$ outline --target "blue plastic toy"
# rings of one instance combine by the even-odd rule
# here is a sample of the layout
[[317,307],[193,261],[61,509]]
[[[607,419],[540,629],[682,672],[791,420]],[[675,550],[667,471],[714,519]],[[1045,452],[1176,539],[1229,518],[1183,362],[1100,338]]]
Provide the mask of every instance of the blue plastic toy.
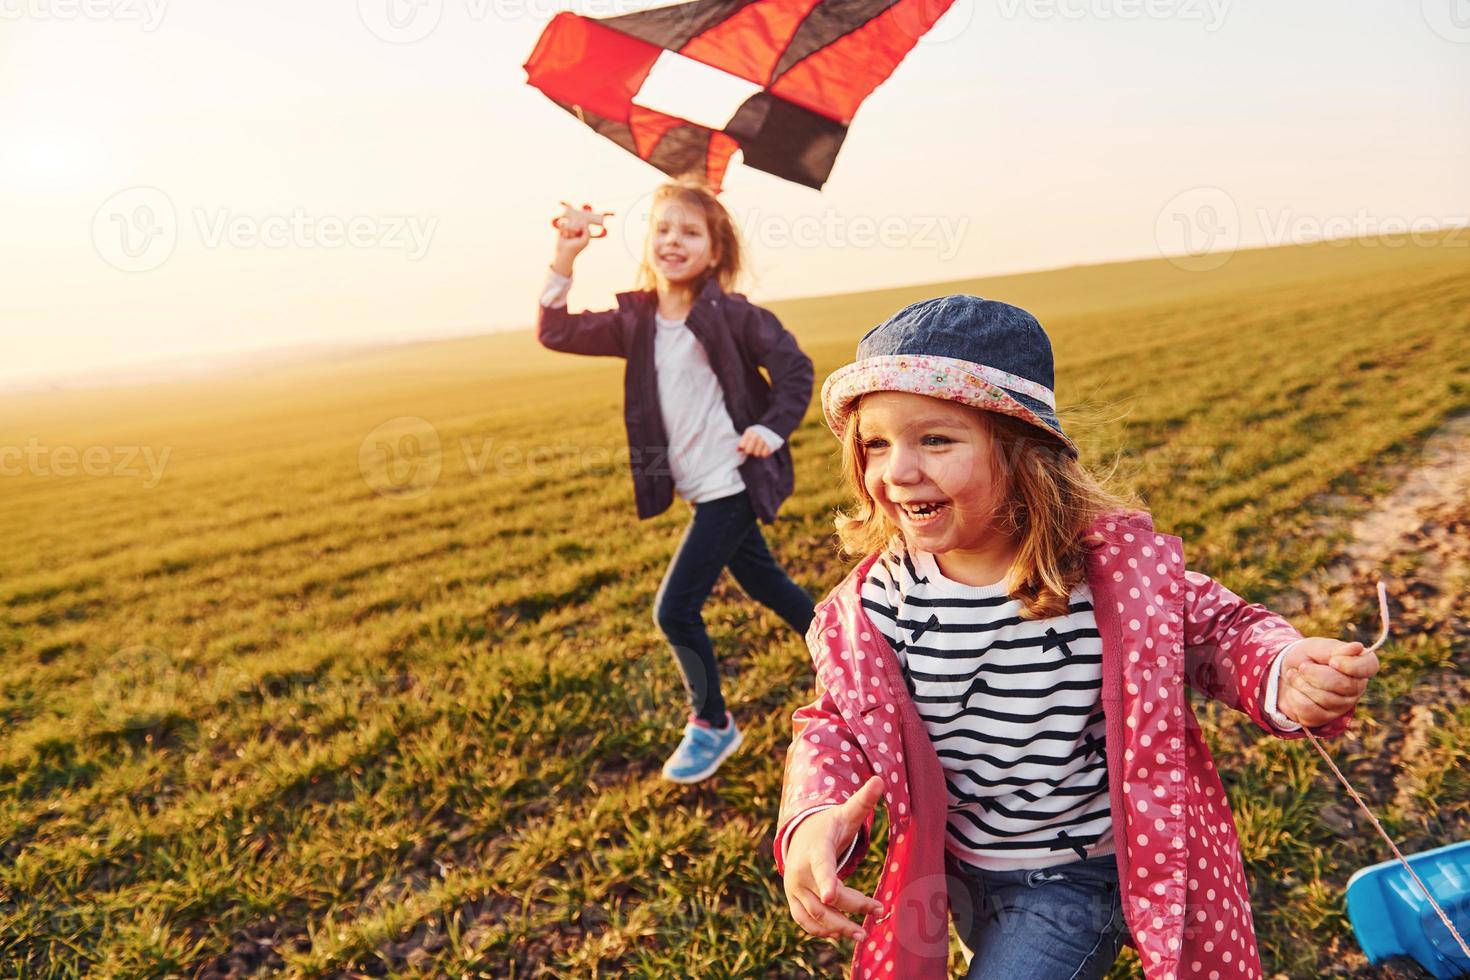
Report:
[[[1470,944],[1463,938],[1470,933],[1470,840],[1405,857],[1356,790],[1308,728],[1305,735],[1393,853],[1396,859],[1363,869],[1354,874],[1347,885],[1348,913],[1360,946],[1374,965],[1394,956],[1409,955],[1436,978],[1470,977]],[[1386,581],[1379,581],[1377,590],[1382,629],[1376,642],[1366,650],[1371,653],[1382,647],[1389,636],[1390,619]]]
[[[1412,879],[1396,859],[1366,868],[1354,873],[1347,886],[1347,911],[1359,943],[1370,962],[1376,964],[1394,956],[1410,956],[1437,979],[1470,976],[1470,961]],[[1463,936],[1470,936],[1470,840],[1408,856],[1408,861]]]

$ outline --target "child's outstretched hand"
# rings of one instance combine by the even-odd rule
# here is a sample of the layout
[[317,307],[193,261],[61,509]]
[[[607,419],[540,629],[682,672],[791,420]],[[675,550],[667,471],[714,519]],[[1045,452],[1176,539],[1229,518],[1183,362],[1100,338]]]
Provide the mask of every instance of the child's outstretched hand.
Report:
[[592,238],[588,222],[562,218],[557,220],[553,268],[562,275],[570,275],[573,261],[587,246]]
[[873,776],[851,797],[842,804],[813,814],[803,819],[789,838],[785,868],[784,887],[792,917],[809,934],[829,938],[846,936],[860,942],[866,938],[861,926],[848,918],[848,914],[882,914],[882,904],[859,891],[843,885],[837,877],[836,858],[852,841],[881,797],[884,785],[881,777]]
[[1378,657],[1358,642],[1346,642],[1324,637],[1309,637],[1298,642],[1287,654],[1282,666],[1278,705],[1281,712],[1303,726],[1315,727],[1332,721],[1351,711],[1365,691],[1369,680],[1379,669]]

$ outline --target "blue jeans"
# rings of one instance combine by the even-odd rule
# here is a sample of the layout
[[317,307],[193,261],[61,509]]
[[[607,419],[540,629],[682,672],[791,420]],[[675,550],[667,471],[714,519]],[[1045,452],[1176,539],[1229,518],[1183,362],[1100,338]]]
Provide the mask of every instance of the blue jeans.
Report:
[[746,490],[735,495],[694,505],[694,517],[686,529],[658,590],[654,604],[654,619],[672,648],[681,669],[691,710],[701,719],[722,727],[726,711],[712,645],[700,611],[726,566],[750,597],[770,608],[803,637],[814,616],[814,600],[781,569],[767,547]]
[[1129,934],[1123,915],[1115,856],[1105,855],[1038,870],[994,872],[963,865],[946,854],[952,917],[963,944],[974,953],[965,980],[1094,980],[1106,976]]

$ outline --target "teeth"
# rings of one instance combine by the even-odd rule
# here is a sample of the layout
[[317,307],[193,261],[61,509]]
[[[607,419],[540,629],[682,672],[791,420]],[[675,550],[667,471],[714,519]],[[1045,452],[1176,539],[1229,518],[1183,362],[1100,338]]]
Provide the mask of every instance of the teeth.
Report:
[[918,505],[902,505],[906,513],[916,517],[924,517],[931,516],[939,510],[941,505],[936,503],[925,503]]

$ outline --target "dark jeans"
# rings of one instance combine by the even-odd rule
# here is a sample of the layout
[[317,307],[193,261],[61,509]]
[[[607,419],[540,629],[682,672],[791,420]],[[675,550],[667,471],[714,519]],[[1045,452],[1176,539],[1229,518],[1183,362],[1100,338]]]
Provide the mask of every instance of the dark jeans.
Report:
[[721,727],[726,713],[714,652],[700,611],[723,570],[727,566],[745,593],[772,610],[803,637],[813,618],[814,600],[783,571],[769,551],[746,491],[732,496],[693,505],[695,511],[656,594],[653,617],[673,649],[682,672],[691,709],[702,719]]
[[954,923],[964,945],[974,953],[965,980],[1096,980],[1106,975],[1129,936],[1122,910],[1116,858],[1110,854],[1042,869],[996,872],[965,866],[946,854],[946,865]]

